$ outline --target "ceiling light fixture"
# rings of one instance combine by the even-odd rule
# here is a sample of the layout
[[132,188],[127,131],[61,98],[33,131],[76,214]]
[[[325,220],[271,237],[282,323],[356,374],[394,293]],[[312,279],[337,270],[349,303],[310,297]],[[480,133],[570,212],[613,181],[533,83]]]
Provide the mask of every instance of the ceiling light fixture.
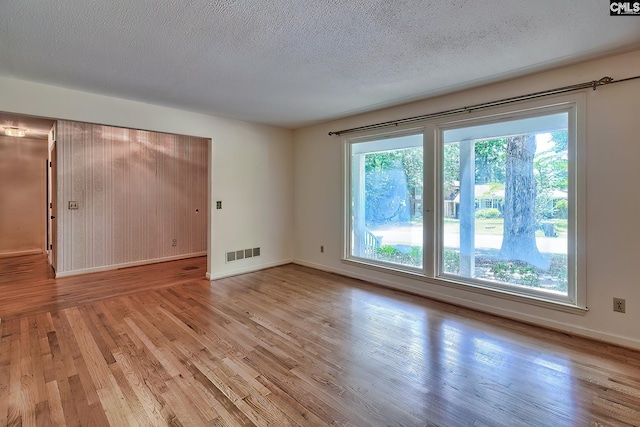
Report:
[[15,127],[5,127],[5,134],[6,136],[19,137],[24,137],[26,134],[26,129],[23,129]]

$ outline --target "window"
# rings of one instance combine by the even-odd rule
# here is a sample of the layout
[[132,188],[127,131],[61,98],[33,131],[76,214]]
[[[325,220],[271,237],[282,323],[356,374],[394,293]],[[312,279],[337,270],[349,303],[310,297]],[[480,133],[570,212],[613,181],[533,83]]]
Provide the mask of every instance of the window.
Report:
[[[579,231],[578,181],[582,173],[578,163],[577,122],[579,101],[574,96],[570,101],[546,107],[537,105],[522,111],[508,111],[454,121],[425,123],[425,131],[370,136],[346,141],[347,162],[346,227],[345,239],[346,259],[391,269],[408,271],[443,284],[468,285],[472,289],[481,289],[584,308],[584,293],[579,293],[578,243]],[[424,170],[425,158],[434,166]]]
[[569,175],[570,127],[571,110],[564,109],[559,112],[543,112],[512,119],[486,123],[481,120],[475,123],[443,128],[439,131],[441,152],[441,204],[454,204],[440,219],[441,240],[438,249],[440,255],[439,276],[501,289],[545,296],[548,299],[564,301],[569,297],[574,259],[570,249],[573,240],[572,225],[568,213],[574,208],[568,194],[575,188]]
[[423,134],[410,134],[351,143],[350,148],[349,239],[348,257],[410,270],[421,270],[423,266],[423,229],[422,224],[423,208],[422,204],[423,182]]

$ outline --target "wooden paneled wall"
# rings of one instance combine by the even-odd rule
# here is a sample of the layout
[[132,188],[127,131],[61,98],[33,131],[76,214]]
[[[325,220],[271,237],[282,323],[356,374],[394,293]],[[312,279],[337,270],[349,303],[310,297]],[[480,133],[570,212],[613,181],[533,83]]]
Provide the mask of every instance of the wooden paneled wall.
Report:
[[[207,139],[65,121],[57,121],[58,199],[58,251],[57,274],[64,274],[96,270],[101,268],[168,259],[206,252],[207,243],[207,171],[209,143]],[[78,210],[68,209],[70,200],[78,203]],[[174,238],[177,246],[172,245]]]

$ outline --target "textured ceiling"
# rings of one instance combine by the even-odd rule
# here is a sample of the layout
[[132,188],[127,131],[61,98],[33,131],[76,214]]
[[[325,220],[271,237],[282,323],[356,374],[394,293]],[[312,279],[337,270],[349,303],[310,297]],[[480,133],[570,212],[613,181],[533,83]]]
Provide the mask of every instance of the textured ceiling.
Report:
[[295,128],[320,121],[434,95],[640,46],[640,17],[610,17],[606,0],[452,0],[448,1],[388,0],[261,0],[215,1],[209,0],[101,1],[1,0],[0,5],[0,75],[216,115]]

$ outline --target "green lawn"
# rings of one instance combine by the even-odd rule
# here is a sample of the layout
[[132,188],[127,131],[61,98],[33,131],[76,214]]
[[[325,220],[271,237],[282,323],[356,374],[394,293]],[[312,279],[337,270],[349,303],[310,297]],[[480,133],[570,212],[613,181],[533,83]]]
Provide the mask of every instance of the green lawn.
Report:
[[[503,218],[498,219],[476,219],[475,224],[476,230],[476,234],[491,235],[503,235]],[[551,219],[544,222],[550,222],[555,224],[556,228],[557,237],[567,238],[567,219]],[[455,219],[447,218],[444,221],[444,233],[459,233],[459,220]],[[542,238],[544,235],[543,230],[538,230],[535,235]]]

